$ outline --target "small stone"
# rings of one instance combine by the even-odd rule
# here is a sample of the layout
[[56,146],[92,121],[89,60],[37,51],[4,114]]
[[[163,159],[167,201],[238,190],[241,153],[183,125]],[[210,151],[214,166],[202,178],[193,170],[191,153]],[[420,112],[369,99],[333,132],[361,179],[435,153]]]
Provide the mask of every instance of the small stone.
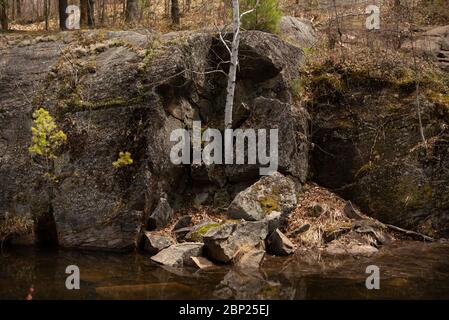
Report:
[[268,223],[268,233],[270,234],[275,230],[281,228],[284,223],[285,223],[285,219],[282,216],[281,212],[275,211],[274,211],[267,215],[265,219]]
[[190,257],[198,257],[202,255],[203,243],[197,243],[185,242],[187,243],[176,244],[164,249],[157,254],[151,258],[151,260],[163,265],[173,267],[181,267],[185,265],[192,265],[193,263]]
[[263,262],[263,260],[265,256],[265,250],[255,249],[244,253],[237,259],[236,263],[235,263],[237,267],[244,269],[259,269]]
[[184,227],[186,228],[181,228],[176,230],[173,232],[178,243],[179,242],[185,241],[185,238],[188,233],[191,232],[192,228],[193,227]]
[[173,230],[177,230],[183,228],[189,227],[192,219],[192,217],[188,215],[183,215],[185,216],[180,217],[176,224],[175,225],[173,229]]
[[307,232],[310,228],[310,224],[305,224],[303,225],[289,233],[290,238],[291,237],[295,237],[300,234],[303,233]]
[[216,265],[205,257],[193,257],[192,255],[191,259],[195,266],[202,270],[216,267]]
[[159,202],[157,206],[149,218],[148,224],[149,228],[149,229],[154,230],[162,229],[163,228],[169,223],[173,216],[173,210],[168,202],[166,198],[160,198]]
[[195,207],[199,207],[206,202],[209,197],[209,193],[207,192],[203,192],[195,195],[194,203]]
[[227,208],[231,202],[232,198],[231,200],[229,193],[224,189],[219,189],[214,195],[214,207],[219,208]]
[[296,246],[281,232],[277,229],[268,237],[267,242],[267,247],[269,251],[270,252],[276,255],[280,255],[280,256],[293,254],[296,249]]
[[144,242],[143,249],[151,254],[157,254],[157,253],[173,244],[173,242],[171,238],[164,236],[154,234],[151,232],[145,232],[143,238],[144,238]]
[[351,231],[351,228],[341,228],[336,230],[330,231],[324,231],[322,237],[324,241],[325,242],[327,243],[337,239]]
[[327,207],[326,205],[322,205],[318,203],[315,203],[308,207],[307,208],[307,215],[311,217],[318,217],[329,209]]

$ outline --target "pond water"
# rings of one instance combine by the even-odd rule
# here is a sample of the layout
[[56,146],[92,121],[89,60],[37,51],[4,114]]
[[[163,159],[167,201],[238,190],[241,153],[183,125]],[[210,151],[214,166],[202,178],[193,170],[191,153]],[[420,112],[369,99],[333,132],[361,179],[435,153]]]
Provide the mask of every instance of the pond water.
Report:
[[[257,272],[240,271],[227,266],[221,266],[209,271],[200,271],[188,268],[180,269],[171,269],[155,265],[148,256],[135,253],[123,254],[23,248],[10,249],[0,256],[0,299],[24,299],[31,285],[35,288],[33,299],[394,299],[449,299],[449,244],[428,244],[416,242],[396,242],[388,247],[383,248],[375,255],[369,258],[336,257],[326,257],[314,252],[302,252],[287,258],[268,256],[262,269]],[[81,280],[81,290],[67,290],[65,286],[66,277],[65,270],[68,265],[76,265],[80,268]],[[365,286],[366,275],[365,270],[368,265],[375,265],[379,267],[381,277],[379,290],[367,290]]]

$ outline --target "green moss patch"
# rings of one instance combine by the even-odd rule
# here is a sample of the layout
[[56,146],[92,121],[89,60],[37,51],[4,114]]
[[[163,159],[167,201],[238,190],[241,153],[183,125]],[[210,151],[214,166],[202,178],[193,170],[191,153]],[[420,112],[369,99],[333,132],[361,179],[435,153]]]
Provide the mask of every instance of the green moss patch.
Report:
[[208,231],[216,228],[220,226],[220,224],[218,223],[209,223],[211,224],[206,224],[200,227],[196,230],[191,232],[189,236],[188,237],[190,241],[199,242],[201,242],[203,237]]

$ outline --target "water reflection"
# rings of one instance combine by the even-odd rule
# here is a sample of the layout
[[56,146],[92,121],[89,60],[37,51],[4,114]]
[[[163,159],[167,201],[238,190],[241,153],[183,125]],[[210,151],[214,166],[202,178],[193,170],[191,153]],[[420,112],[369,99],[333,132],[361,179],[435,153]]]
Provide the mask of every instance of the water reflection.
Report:
[[[268,257],[262,270],[247,272],[223,266],[207,271],[200,271],[190,268],[176,269],[157,266],[146,256],[138,254],[122,254],[70,251],[47,251],[31,249],[16,249],[0,257],[0,299],[24,299],[30,287],[34,287],[33,299],[391,299],[449,299],[449,244],[426,244],[415,242],[396,242],[370,258],[336,257],[323,256],[318,252],[301,252],[289,258]],[[381,290],[367,290],[365,286],[365,268],[372,264],[379,266],[381,271]],[[77,265],[81,272],[81,289],[72,291],[65,288],[65,268],[69,265]]]
[[241,270],[231,270],[226,274],[224,278],[216,287],[214,292],[214,296],[219,299],[234,299],[238,300],[253,299],[259,300],[272,299],[293,299],[295,296],[295,288],[287,279],[283,278],[281,273],[279,278],[275,280],[270,280],[261,272],[252,271],[251,273],[246,273]]

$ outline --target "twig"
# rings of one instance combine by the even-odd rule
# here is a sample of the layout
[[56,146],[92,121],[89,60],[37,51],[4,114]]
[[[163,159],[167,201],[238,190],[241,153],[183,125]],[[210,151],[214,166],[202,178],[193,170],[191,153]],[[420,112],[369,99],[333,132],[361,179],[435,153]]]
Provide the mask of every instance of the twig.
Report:
[[400,232],[409,236],[412,236],[420,238],[425,241],[433,242],[437,241],[433,238],[420,233],[413,231],[404,229],[390,224],[385,224],[385,226],[392,230]]

